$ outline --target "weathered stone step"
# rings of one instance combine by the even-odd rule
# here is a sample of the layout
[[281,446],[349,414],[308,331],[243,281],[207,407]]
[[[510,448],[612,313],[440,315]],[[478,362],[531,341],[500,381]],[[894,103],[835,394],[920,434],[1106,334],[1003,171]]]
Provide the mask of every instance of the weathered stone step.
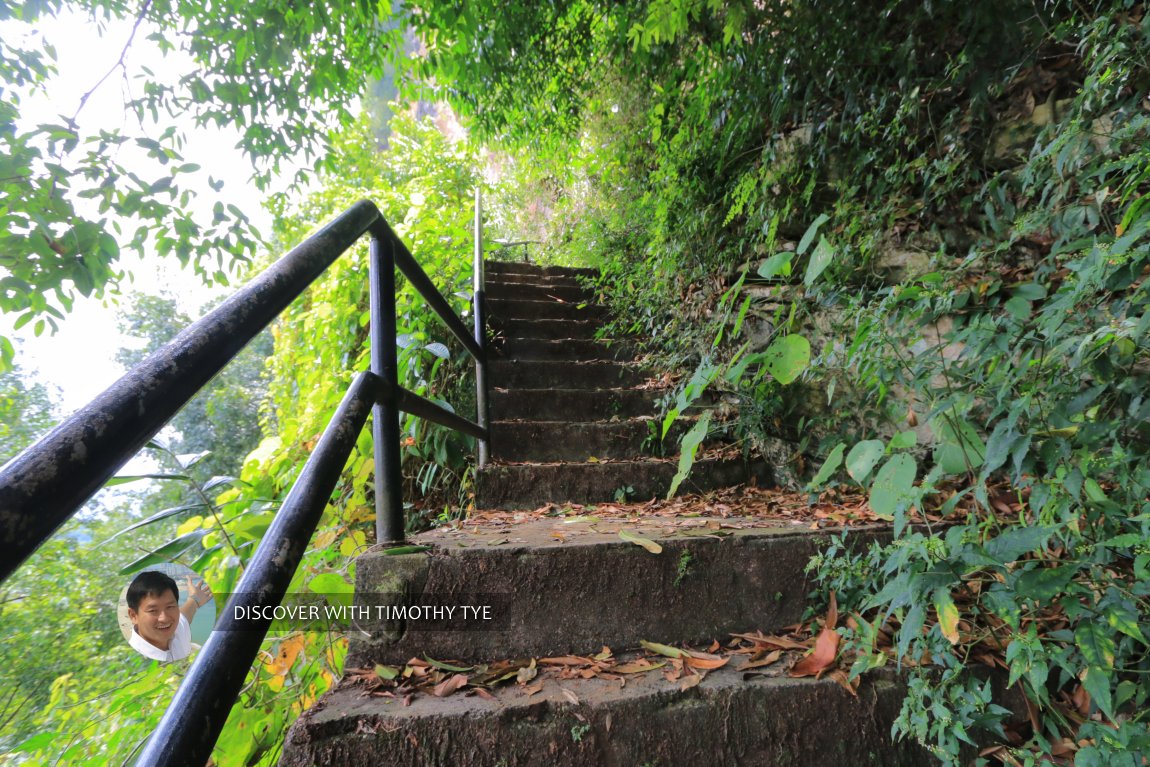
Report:
[[546,360],[506,360],[496,359],[489,363],[490,386],[509,389],[524,388],[584,389],[625,388],[637,386],[647,380],[648,376],[640,367],[623,363],[595,361],[581,362]]
[[498,346],[490,349],[494,356],[506,359],[535,360],[602,360],[629,361],[634,358],[634,347],[629,342],[586,339],[555,339],[509,338],[500,340]]
[[609,389],[589,390],[516,389],[512,390],[493,388],[490,393],[490,413],[492,418],[502,420],[522,419],[545,420],[568,420],[581,417],[594,418],[609,418],[615,416],[625,418],[656,414],[659,399],[667,394],[666,390]]
[[555,287],[584,288],[588,286],[588,280],[574,277],[556,276],[540,276],[513,274],[489,276],[485,281],[485,286],[499,285],[537,287]]
[[600,679],[544,680],[542,691],[530,696],[515,684],[490,700],[456,694],[443,698],[423,694],[404,706],[394,699],[367,696],[354,686],[328,694],[291,727],[280,763],[280,767],[375,767],[383,756],[395,767],[539,767],[855,767],[930,767],[938,762],[916,743],[891,741],[890,732],[906,690],[891,674],[869,674],[855,698],[833,681],[764,676],[744,680],[736,668],[713,671],[698,685],[685,691],[656,673],[638,675],[623,687]]
[[489,324],[496,338],[502,337],[511,338],[531,338],[557,340],[562,339],[593,339],[602,326],[600,322],[596,321],[558,319],[536,320],[529,320],[501,318],[493,318]]
[[593,302],[596,296],[595,292],[587,288],[558,285],[544,285],[528,283],[512,283],[496,282],[487,284],[485,288],[485,294],[489,300],[494,299],[555,300],[570,302],[574,303]]
[[487,304],[489,318],[493,322],[503,318],[522,320],[549,319],[585,320],[602,320],[607,314],[607,307],[595,304],[565,303],[552,300],[488,299]]
[[[490,603],[488,630],[461,629],[468,624],[457,616],[443,622],[362,623],[350,636],[347,667],[371,667],[374,663],[399,664],[414,656],[470,662],[596,653],[605,645],[617,651],[638,648],[642,640],[670,643],[711,643],[752,627],[770,633],[801,621],[811,586],[803,572],[808,561],[831,544],[832,532],[812,532],[803,525],[722,529],[722,519],[691,519],[692,528],[676,518],[597,518],[589,507],[580,516],[527,519],[510,526],[437,531],[414,537],[412,542],[433,546],[429,552],[401,555],[370,552],[356,559],[356,601],[374,615],[376,603],[400,604],[385,595],[402,595],[406,605],[467,603],[480,599]],[[889,536],[889,528],[853,528],[850,540],[859,547]],[[658,542],[663,550],[657,554],[619,537],[620,530]]]
[[554,266],[542,266],[530,263],[501,261],[488,261],[485,265],[485,274],[503,276],[509,275],[543,277],[592,278],[599,276],[599,270],[592,268]]
[[660,439],[662,420],[651,418],[637,418],[613,421],[592,421],[603,413],[584,413],[584,419],[573,421],[494,421],[491,425],[491,456],[497,460],[514,461],[585,461],[592,457],[620,459],[663,454],[665,448],[668,453],[677,453],[679,440],[686,429],[690,428],[693,419],[679,419],[672,426],[665,441]]
[[[677,470],[677,459],[650,459],[638,461],[608,461],[592,463],[564,463],[501,465],[489,464],[476,472],[476,503],[485,508],[536,508],[550,502],[596,503],[613,501],[619,491],[626,491],[627,497],[643,500],[665,495]],[[773,475],[766,465],[756,462],[749,464],[740,459],[696,459],[693,471],[680,486],[678,493],[699,492],[756,481],[760,486],[768,486],[774,483]]]

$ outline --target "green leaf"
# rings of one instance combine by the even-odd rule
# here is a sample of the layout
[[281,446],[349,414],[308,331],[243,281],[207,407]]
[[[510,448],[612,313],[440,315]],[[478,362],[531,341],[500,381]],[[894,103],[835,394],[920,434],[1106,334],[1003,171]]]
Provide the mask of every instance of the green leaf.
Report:
[[1111,721],[1115,719],[1112,702],[1111,681],[1112,674],[1109,670],[1090,664],[1082,678],[1082,683],[1094,704],[1098,706],[1099,710]]
[[814,238],[817,234],[820,227],[829,220],[828,214],[820,214],[808,228],[802,237],[797,248],[797,253],[800,255],[805,254]]
[[190,481],[190,476],[179,474],[143,474],[141,475],[129,475],[115,476],[111,478],[105,483],[104,487],[111,487],[138,481],[150,479],[163,480],[177,480]]
[[1108,671],[1113,671],[1115,660],[1115,642],[1109,632],[1109,628],[1102,623],[1088,620],[1080,621],[1075,630],[1075,642],[1082,654],[1087,664],[1099,667]]
[[394,547],[382,550],[379,554],[390,556],[411,554],[424,552],[434,548],[426,545],[407,545],[405,546]]
[[884,464],[875,477],[869,494],[869,504],[875,515],[882,519],[893,521],[900,510],[904,512],[914,497],[914,482],[917,472],[917,464],[909,454],[901,453],[893,456]]
[[344,575],[334,572],[326,572],[316,575],[308,584],[308,589],[315,593],[326,594],[354,594],[354,585],[349,582]]
[[196,530],[183,535],[164,544],[120,569],[118,575],[128,575],[144,569],[149,566],[171,561],[197,543],[209,532],[205,530]]
[[829,266],[833,259],[834,251],[825,237],[821,237],[817,246],[808,263],[804,276],[804,284],[809,288],[814,282],[825,270]]
[[883,442],[879,440],[867,440],[858,443],[852,448],[846,459],[846,466],[848,474],[857,482],[861,484],[881,459],[885,451]]
[[1042,526],[1032,526],[1028,527],[1011,527],[997,537],[988,541],[985,545],[985,549],[989,557],[994,561],[1005,564],[1016,561],[1025,554],[1038,550],[1043,547],[1052,533],[1050,528]]
[[426,655],[423,656],[425,661],[433,667],[442,670],[463,673],[474,670],[475,666],[460,667],[432,659]]
[[824,484],[842,464],[845,447],[845,443],[839,443],[831,451],[815,476],[810,483],[810,487],[817,488]]
[[638,535],[626,529],[620,529],[618,533],[619,538],[623,540],[640,546],[653,554],[658,554],[662,552],[662,546],[650,539]]
[[946,474],[963,474],[970,470],[976,470],[983,464],[986,452],[985,446],[972,424],[952,413],[938,417],[931,422],[931,427],[940,443],[934,452],[934,461]]
[[759,268],[757,272],[760,277],[766,279],[771,279],[779,275],[786,277],[791,274],[792,265],[792,253],[788,252],[781,252],[766,260]]
[[907,430],[898,433],[891,438],[888,444],[888,449],[892,450],[899,449],[905,449],[913,447],[917,444],[917,435],[915,431],[911,430]]
[[670,658],[675,658],[688,657],[688,652],[668,645],[640,640],[641,647],[651,652]]
[[688,476],[693,465],[698,447],[708,434],[713,411],[707,410],[684,436],[680,439],[680,455],[677,472],[673,478],[667,494],[667,498],[673,497],[682,481]]
[[811,350],[810,345],[805,337],[795,334],[791,334],[775,340],[762,355],[762,359],[769,373],[780,383],[785,385],[791,383],[799,377],[809,366]]
[[390,681],[399,677],[400,672],[397,668],[380,664],[376,664],[374,671],[379,678]]

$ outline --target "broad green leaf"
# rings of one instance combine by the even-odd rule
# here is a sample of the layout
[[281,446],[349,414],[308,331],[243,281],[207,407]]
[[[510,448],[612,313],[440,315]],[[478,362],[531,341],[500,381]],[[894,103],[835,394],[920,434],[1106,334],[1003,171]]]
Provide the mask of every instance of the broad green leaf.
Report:
[[885,451],[883,442],[879,440],[867,440],[858,443],[852,448],[846,459],[846,466],[848,474],[857,482],[861,484],[881,459]]
[[771,279],[777,276],[781,275],[785,277],[791,274],[793,253],[788,252],[781,252],[771,257],[761,264],[757,271],[758,275],[765,279]]
[[816,488],[826,483],[829,479],[842,463],[845,447],[845,443],[839,443],[831,451],[815,476],[811,481],[810,486]]
[[915,431],[911,430],[907,430],[895,434],[890,440],[888,444],[888,449],[892,450],[899,449],[905,449],[913,447],[917,444],[917,435]]
[[834,254],[833,249],[825,237],[821,237],[817,246],[811,256],[804,274],[804,284],[809,288],[832,262]]
[[775,340],[762,355],[762,360],[768,371],[778,382],[785,385],[791,383],[801,375],[809,365],[811,352],[810,345],[806,338],[795,334],[791,334]]
[[892,456],[877,473],[871,487],[869,498],[870,507],[876,516],[889,521],[893,521],[897,512],[901,509],[905,511],[914,497],[914,482],[918,468],[915,461],[910,455],[903,453]]
[[619,538],[623,540],[640,546],[653,554],[658,554],[662,552],[662,547],[654,541],[636,534],[627,529],[620,529],[618,533]]
[[987,448],[973,426],[966,420],[952,412],[940,416],[931,421],[931,427],[939,443],[934,453],[935,462],[948,474],[963,474],[970,470],[976,470],[982,466]]
[[1112,671],[1095,665],[1089,665],[1081,678],[1083,686],[1095,704],[1108,720],[1113,721],[1115,717],[1113,709],[1111,685]]
[[708,410],[703,413],[695,424],[680,440],[680,455],[677,472],[673,478],[667,494],[667,498],[673,497],[682,481],[688,476],[693,465],[698,447],[706,437],[709,431],[713,411]]
[[812,223],[808,228],[802,237],[797,247],[797,253],[800,255],[805,254],[814,238],[817,234],[820,227],[829,220],[828,214],[820,214]]
[[1025,554],[1033,552],[1043,547],[1052,533],[1051,529],[1043,526],[1017,527],[1009,528],[999,536],[988,541],[985,545],[985,549],[988,555],[993,561],[1005,564],[1016,561]]
[[1099,667],[1108,671],[1112,671],[1114,667],[1116,646],[1109,627],[1099,622],[1084,620],[1077,625],[1074,632],[1075,642],[1087,664]]
[[400,676],[400,670],[394,667],[380,664],[376,664],[374,671],[377,676],[381,679],[392,681]]

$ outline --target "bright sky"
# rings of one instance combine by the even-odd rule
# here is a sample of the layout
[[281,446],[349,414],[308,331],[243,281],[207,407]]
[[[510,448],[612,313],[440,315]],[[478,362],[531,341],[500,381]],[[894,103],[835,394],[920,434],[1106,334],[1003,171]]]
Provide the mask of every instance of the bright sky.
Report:
[[[88,402],[123,374],[113,359],[117,349],[125,343],[116,328],[117,307],[107,302],[81,298],[56,335],[33,336],[30,325],[13,332],[13,317],[0,314],[0,333],[17,341],[17,364],[27,371],[34,371],[40,380],[59,389],[61,415],[66,415]],[[131,22],[111,22],[102,35],[83,15],[70,13],[35,31],[57,48],[59,74],[46,93],[22,99],[22,115],[30,122],[55,121],[60,114],[72,116],[83,97],[115,64],[131,34]],[[270,232],[270,217],[262,207],[263,195],[248,181],[252,166],[235,147],[239,133],[220,129],[197,129],[188,122],[183,128],[188,140],[184,148],[185,161],[200,164],[205,172],[200,180],[201,204],[206,224],[211,222],[211,206],[218,197],[207,185],[207,174],[224,181],[223,195],[245,212],[263,234]],[[140,131],[134,116],[123,107],[129,91],[140,91],[140,66],[147,66],[159,78],[175,79],[188,62],[173,52],[164,58],[142,28],[136,35],[125,61],[127,78],[121,70],[113,73],[87,102],[77,119],[82,135],[104,128]],[[207,289],[191,271],[181,270],[175,259],[129,257],[119,264],[135,278],[131,288],[146,293],[157,293],[163,286],[179,298],[182,310],[196,318],[200,306],[222,289]],[[0,36],[13,41],[29,33],[27,24],[0,22]],[[158,175],[142,152],[139,158],[120,158],[144,176]],[[189,176],[186,185],[197,188]]]

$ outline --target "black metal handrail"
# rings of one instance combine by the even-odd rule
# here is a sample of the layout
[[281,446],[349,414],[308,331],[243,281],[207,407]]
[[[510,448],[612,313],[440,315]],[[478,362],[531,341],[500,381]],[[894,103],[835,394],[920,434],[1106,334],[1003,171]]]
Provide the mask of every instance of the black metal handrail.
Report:
[[[187,401],[364,233],[371,233],[369,258],[371,369],[357,375],[244,571],[216,627],[196,659],[136,764],[143,765],[205,765],[270,624],[246,622],[244,631],[228,631],[235,609],[281,602],[368,415],[373,412],[377,542],[402,541],[404,536],[398,414],[402,410],[478,438],[481,463],[487,455],[486,358],[483,329],[481,244],[477,239],[473,335],[468,331],[372,202],[362,200],[324,226],[209,314],[198,320],[34,445],[0,468],[0,578],[2,582],[168,422]],[[399,386],[396,347],[395,273],[398,268],[476,360],[477,424]]]

